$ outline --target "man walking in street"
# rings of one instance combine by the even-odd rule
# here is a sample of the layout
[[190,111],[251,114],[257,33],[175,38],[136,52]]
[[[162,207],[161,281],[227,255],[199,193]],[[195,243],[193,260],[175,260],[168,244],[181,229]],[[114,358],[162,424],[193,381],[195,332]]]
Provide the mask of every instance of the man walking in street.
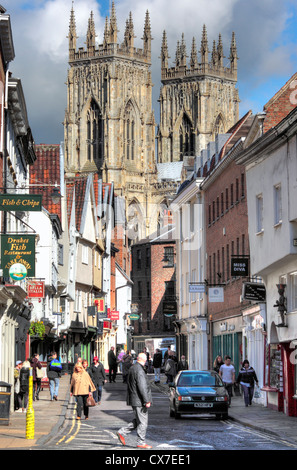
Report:
[[233,365],[231,364],[231,360],[230,356],[225,356],[225,364],[223,364],[220,368],[219,374],[221,377],[229,396],[229,405],[231,405],[231,397],[233,396],[232,392],[232,388],[235,381],[235,369]]
[[47,368],[47,375],[49,379],[50,391],[51,401],[56,400],[58,400],[59,383],[61,375],[62,370],[62,366],[58,359],[57,358],[57,354],[56,352],[52,352],[51,356],[49,358]]
[[106,376],[103,364],[100,362],[97,356],[96,355],[93,359],[93,363],[90,369],[92,376],[92,380],[97,390],[93,392],[93,396],[94,398],[96,403],[101,404],[101,400],[103,387],[106,382],[107,382],[106,377]]
[[114,348],[113,345],[108,353],[108,357],[109,373],[109,382],[115,382],[117,371],[117,361],[116,356],[114,352]]
[[125,436],[136,429],[138,438],[137,443],[137,448],[150,449],[153,447],[145,443],[145,439],[148,425],[148,409],[152,403],[152,397],[150,385],[144,369],[145,363],[147,359],[146,354],[140,353],[137,358],[137,361],[129,370],[127,382],[127,404],[133,407],[132,408],[134,413],[134,419],[126,427],[122,427],[117,433],[118,438],[123,445],[126,445]]
[[153,357],[153,365],[155,377],[155,384],[160,383],[160,376],[162,361],[162,351],[161,353],[160,349],[156,349],[156,351]]

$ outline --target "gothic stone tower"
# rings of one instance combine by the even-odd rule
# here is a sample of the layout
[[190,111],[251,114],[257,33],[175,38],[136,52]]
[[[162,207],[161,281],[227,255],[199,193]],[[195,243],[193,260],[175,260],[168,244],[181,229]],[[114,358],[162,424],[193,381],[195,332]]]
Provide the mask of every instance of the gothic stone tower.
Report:
[[143,37],[143,49],[134,47],[134,27],[131,12],[127,20],[123,43],[119,45],[115,6],[113,1],[110,19],[106,19],[103,43],[97,47],[95,41],[95,26],[92,12],[89,20],[86,39],[86,48],[77,46],[75,14],[72,6],[69,29],[69,67],[67,81],[67,106],[64,123],[65,165],[67,175],[72,176],[79,173],[98,172],[104,183],[114,183],[115,193],[126,198],[126,210],[133,205],[134,216],[140,219],[138,238],[146,236],[149,229],[153,230],[150,211],[163,197],[157,187],[157,174],[155,156],[155,121],[152,109],[151,50],[151,31],[149,13],[146,12]]
[[169,58],[166,32],[164,30],[161,51],[161,75],[162,87],[160,93],[160,123],[157,134],[158,144],[158,160],[162,163],[182,160],[185,155],[198,155],[202,149],[206,148],[209,141],[214,140],[216,133],[224,133],[237,122],[239,113],[238,109],[239,101],[238,92],[236,88],[237,76],[237,51],[234,32],[232,37],[229,60],[231,65],[227,68],[223,63],[224,58],[222,40],[220,34],[217,46],[214,40],[210,62],[206,27],[204,25],[200,50],[200,64],[198,60],[195,38],[193,38],[190,57],[190,63],[187,67],[187,57],[185,40],[183,34],[181,41],[177,43],[177,47],[174,67],[168,67]]

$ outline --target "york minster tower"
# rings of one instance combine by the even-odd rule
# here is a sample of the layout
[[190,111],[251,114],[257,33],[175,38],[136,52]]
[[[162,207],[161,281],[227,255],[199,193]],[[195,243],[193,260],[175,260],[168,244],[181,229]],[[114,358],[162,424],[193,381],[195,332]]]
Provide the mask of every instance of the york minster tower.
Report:
[[174,67],[170,67],[166,32],[164,30],[161,51],[161,79],[162,85],[160,93],[160,122],[158,132],[158,160],[163,163],[183,160],[184,156],[190,156],[199,155],[202,149],[206,148],[208,142],[213,141],[216,134],[227,132],[237,121],[239,113],[238,109],[239,99],[236,87],[237,79],[237,50],[234,32],[231,41],[229,60],[229,66],[224,65],[224,56],[221,35],[219,35],[218,44],[214,41],[210,60],[210,54],[206,28],[204,24],[200,49],[200,63],[198,59],[198,55],[195,37],[192,41],[189,63],[187,65],[187,55],[185,39],[183,33],[181,40],[177,42]]
[[213,49],[212,58],[209,63],[207,36],[204,27],[200,51],[201,59],[199,64],[195,43],[193,39],[189,68],[186,63],[186,48],[183,36],[177,48],[174,68],[168,66],[169,59],[166,35],[164,32],[161,48],[161,65],[160,122],[157,133],[158,159],[155,153],[156,125],[152,104],[151,50],[152,38],[149,11],[144,16],[144,25],[141,48],[134,46],[135,37],[132,13],[127,17],[123,41],[119,43],[115,6],[113,1],[110,18],[106,18],[102,44],[97,45],[94,20],[92,11],[87,25],[85,47],[77,47],[76,20],[73,6],[71,10],[68,38],[69,48],[69,66],[67,80],[67,107],[64,120],[65,176],[97,172],[104,183],[113,183],[115,193],[125,199],[126,215],[131,207],[138,220],[140,238],[154,231],[161,216],[159,208],[168,206],[168,198],[176,193],[179,182],[171,176],[171,170],[161,171],[162,164],[179,161],[188,155],[197,155],[217,133],[226,132],[238,119],[238,94],[235,87],[237,79],[237,53],[234,35],[231,44],[229,69],[223,65],[223,49],[221,39]]

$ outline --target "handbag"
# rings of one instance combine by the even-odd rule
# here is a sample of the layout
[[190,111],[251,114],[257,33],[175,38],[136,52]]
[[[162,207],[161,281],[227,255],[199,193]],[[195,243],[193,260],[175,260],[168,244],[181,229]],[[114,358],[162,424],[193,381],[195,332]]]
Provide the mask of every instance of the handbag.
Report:
[[94,400],[93,396],[88,396],[87,400],[86,401],[86,406],[91,407],[96,406],[95,400]]

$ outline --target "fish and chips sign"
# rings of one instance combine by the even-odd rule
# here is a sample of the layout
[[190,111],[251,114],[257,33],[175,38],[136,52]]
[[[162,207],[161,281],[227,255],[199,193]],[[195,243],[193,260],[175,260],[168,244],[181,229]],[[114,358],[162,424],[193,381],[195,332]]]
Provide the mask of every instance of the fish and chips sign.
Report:
[[24,195],[0,194],[0,211],[42,211],[42,195]]
[[16,281],[22,280],[26,277],[35,277],[35,235],[1,235],[1,266],[3,270],[3,277],[9,277]]

